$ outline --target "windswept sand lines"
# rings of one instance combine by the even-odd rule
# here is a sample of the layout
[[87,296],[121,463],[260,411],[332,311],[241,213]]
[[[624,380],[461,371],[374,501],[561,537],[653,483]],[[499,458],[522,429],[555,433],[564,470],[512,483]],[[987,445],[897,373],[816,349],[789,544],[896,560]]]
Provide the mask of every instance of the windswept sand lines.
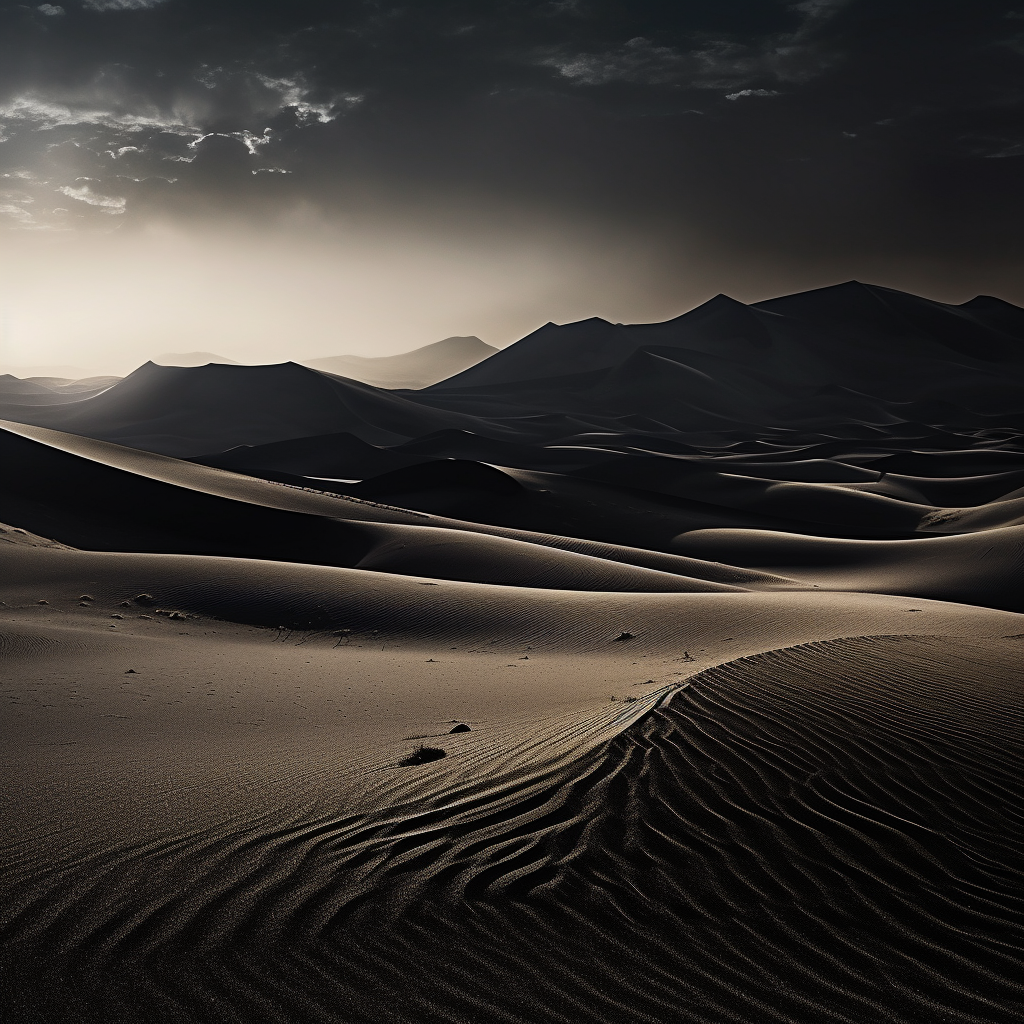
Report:
[[476,782],[421,766],[378,813],[264,816],[81,863],[6,921],[0,942],[9,992],[31,1008],[52,995],[110,1017],[132,1008],[133,1019],[400,1021],[1012,1021],[1024,1010],[1019,968],[1024,949],[1024,822],[1021,641],[890,636],[821,641],[746,657],[700,672],[666,704],[666,689],[577,722],[551,723],[546,758],[527,744],[502,767],[495,747]]
[[117,949],[135,959],[171,938],[189,933],[191,944],[216,947],[239,939],[238,932],[277,934],[285,917],[301,921],[304,934],[316,931],[311,913],[285,908],[308,901],[333,906],[332,913],[367,888],[359,880],[366,871],[439,845],[451,846],[453,834],[472,833],[479,838],[483,819],[494,820],[496,842],[501,838],[506,820],[534,816],[534,809],[558,799],[565,786],[588,772],[587,754],[660,705],[678,686],[670,685],[590,713],[548,722],[520,722],[488,734],[442,738],[443,747],[474,745],[442,762],[403,770],[370,755],[345,758],[347,770],[370,775],[370,798],[385,810],[372,814],[326,814],[312,805],[243,820],[235,817],[193,834],[85,852],[59,862],[52,843],[45,877],[31,877],[40,862],[23,851],[8,851],[4,874],[19,877],[21,892],[6,894],[0,933],[0,945],[27,943],[94,960],[111,958]]
[[21,657],[36,658],[43,656],[57,654],[62,650],[63,646],[58,639],[39,633],[35,633],[22,630],[14,631],[0,630],[0,661],[13,659]]
[[65,657],[72,653],[87,650],[105,650],[110,648],[111,644],[106,637],[79,633],[69,629],[56,630],[45,626],[20,621],[15,628],[0,628],[0,666],[6,661],[24,659],[32,662],[55,658]]

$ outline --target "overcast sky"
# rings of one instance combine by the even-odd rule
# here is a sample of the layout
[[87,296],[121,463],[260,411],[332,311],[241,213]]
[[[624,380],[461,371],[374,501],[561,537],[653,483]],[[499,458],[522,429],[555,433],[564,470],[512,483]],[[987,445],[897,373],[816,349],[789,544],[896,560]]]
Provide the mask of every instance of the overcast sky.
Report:
[[503,346],[542,323],[599,315],[622,322],[666,319],[721,291],[748,301],[856,277],[956,302],[987,291],[1024,304],[1024,3],[953,0],[670,0],[506,0],[396,3],[335,0],[75,0],[37,5],[0,3],[0,364],[57,362],[122,369],[160,351],[206,349],[250,361],[340,353],[387,354],[463,333]]

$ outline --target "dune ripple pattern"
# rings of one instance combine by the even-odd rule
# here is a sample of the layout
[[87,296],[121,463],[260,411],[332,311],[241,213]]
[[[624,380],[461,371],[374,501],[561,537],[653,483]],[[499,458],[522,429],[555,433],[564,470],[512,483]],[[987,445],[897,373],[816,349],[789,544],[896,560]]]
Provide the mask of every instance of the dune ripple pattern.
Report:
[[[112,852],[71,872],[21,936],[25,918],[5,921],[2,935],[9,1006],[65,999],[73,1019],[429,1021],[1015,1020],[1023,1009],[1020,965],[1024,947],[1024,744],[1019,728],[1024,681],[1017,638],[993,646],[926,637],[891,636],[825,641],[756,655],[706,670],[594,752],[549,770],[536,770],[456,801],[428,795],[393,812],[296,823],[258,820],[231,834],[184,836],[153,849]],[[132,898],[112,913],[104,902],[104,879],[114,872]]]

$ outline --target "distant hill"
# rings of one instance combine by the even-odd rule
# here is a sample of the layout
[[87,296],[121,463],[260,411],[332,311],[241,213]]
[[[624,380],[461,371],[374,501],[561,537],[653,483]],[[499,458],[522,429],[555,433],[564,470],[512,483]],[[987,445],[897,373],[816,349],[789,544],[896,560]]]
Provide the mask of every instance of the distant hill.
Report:
[[474,336],[448,338],[403,354],[384,357],[364,357],[348,355],[302,360],[303,365],[319,370],[388,389],[418,389],[430,386],[480,363],[499,351]]
[[202,351],[195,351],[184,353],[164,353],[153,360],[157,365],[168,366],[192,367],[212,364],[241,365],[236,361],[219,355],[215,353]]
[[0,379],[0,407],[5,403],[28,406],[54,405],[77,402],[98,395],[123,379],[115,376],[97,376],[75,379],[52,376],[38,376],[21,378],[10,374],[1,374]]
[[[764,429],[872,434],[895,423],[985,427],[1024,422],[1024,310],[992,297],[979,297],[961,305],[941,303],[891,289],[851,282],[747,305],[722,295],[664,324],[621,325],[595,318],[562,326],[549,323],[486,361],[426,390],[416,400],[476,416],[515,418],[524,426],[558,414],[591,424],[590,430],[638,429],[647,432],[738,432],[745,437]],[[572,431],[552,421],[549,436]]]
[[[475,338],[453,338],[403,355],[376,359],[350,357],[266,366],[144,366],[96,394],[58,394],[40,381],[0,380],[0,417],[180,456],[210,455],[240,446],[262,446],[299,438],[321,438],[309,446],[246,454],[262,467],[293,461],[316,476],[362,477],[368,463],[384,465],[379,457],[337,435],[351,435],[368,446],[421,445],[402,454],[467,459],[500,465],[523,464],[521,446],[556,445],[531,466],[563,463],[577,440],[599,437],[610,453],[626,435],[682,441],[804,437],[807,444],[881,436],[932,436],[934,428],[983,430],[1024,427],[1024,309],[982,296],[957,306],[880,287],[850,282],[748,305],[721,295],[666,323],[624,325],[593,319],[562,326],[550,324],[499,352]],[[430,387],[424,382],[445,375],[453,360],[469,360],[492,353]]]
[[[620,391],[619,368],[633,370],[637,353],[669,349],[693,359],[693,370],[721,380],[723,374],[761,372],[774,381],[852,387],[885,385],[883,367],[900,363],[900,373],[933,372],[935,367],[964,357],[980,366],[1016,362],[1023,357],[1020,338],[1024,335],[1024,311],[1004,301],[982,295],[959,306],[932,301],[892,289],[851,282],[747,305],[721,294],[679,317],[660,323],[625,325],[594,318],[564,325],[548,323],[485,362],[444,381],[432,391],[512,385],[543,380],[569,388],[569,377],[600,371],[613,371],[605,384]],[[703,364],[707,357],[721,361],[713,370]],[[957,372],[942,376],[944,382],[957,382]],[[661,376],[655,371],[644,379],[654,384]]]
[[149,361],[97,397],[42,407],[28,395],[0,396],[0,418],[41,425],[178,457],[221,452],[240,445],[262,445],[287,439],[348,432],[371,444],[391,444],[445,429],[481,430],[482,425],[478,419],[423,406],[408,397],[337,377],[294,363],[254,366],[213,364],[196,367],[161,366]]

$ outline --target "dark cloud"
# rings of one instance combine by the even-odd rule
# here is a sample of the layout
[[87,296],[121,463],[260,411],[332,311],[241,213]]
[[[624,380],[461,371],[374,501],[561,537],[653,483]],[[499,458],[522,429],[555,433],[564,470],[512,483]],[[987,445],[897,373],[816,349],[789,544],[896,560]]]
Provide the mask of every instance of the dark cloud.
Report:
[[791,268],[795,288],[807,272],[882,278],[898,266],[924,266],[943,285],[981,267],[1003,282],[1024,257],[1020,179],[1024,161],[1024,11],[989,2],[870,0],[707,0],[625,3],[606,0],[444,0],[389,5],[368,0],[295,0],[289,3],[216,0],[69,0],[59,6],[0,3],[0,220],[19,230],[70,225],[103,229],[155,217],[229,216],[272,222],[300,204],[339,217],[356,207],[385,216],[425,216],[444,208],[485,233],[519,217],[553,218],[631,231],[648,239],[668,264],[703,251],[727,288],[728,267],[768,259]]

